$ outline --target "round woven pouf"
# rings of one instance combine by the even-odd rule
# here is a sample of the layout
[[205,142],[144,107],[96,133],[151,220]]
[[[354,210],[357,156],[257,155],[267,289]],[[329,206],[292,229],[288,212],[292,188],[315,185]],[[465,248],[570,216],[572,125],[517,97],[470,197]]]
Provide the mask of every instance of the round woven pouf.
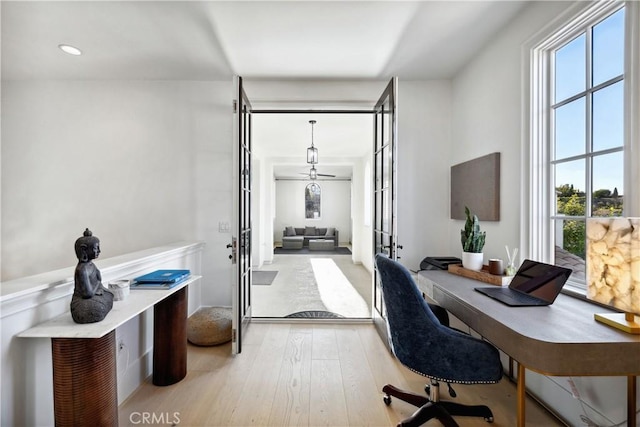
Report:
[[211,346],[225,343],[231,340],[232,318],[232,313],[231,308],[225,307],[202,307],[187,319],[187,340],[193,344],[201,346]]

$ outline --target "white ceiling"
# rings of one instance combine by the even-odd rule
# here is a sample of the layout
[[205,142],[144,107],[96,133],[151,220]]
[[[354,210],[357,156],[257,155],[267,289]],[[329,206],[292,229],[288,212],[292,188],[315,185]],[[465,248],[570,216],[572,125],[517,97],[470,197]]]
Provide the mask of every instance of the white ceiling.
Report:
[[[326,80],[375,79],[386,80],[393,75],[405,80],[451,78],[509,20],[526,5],[524,1],[123,1],[2,1],[1,6],[1,79],[58,79],[91,80],[95,79],[134,80],[229,80],[235,74],[251,79],[319,79]],[[263,124],[257,118],[256,149],[284,157],[291,153],[302,153],[310,140],[310,119],[317,119],[316,133],[321,159],[334,159],[333,166],[341,165],[338,159],[359,156],[371,142],[371,126],[363,123],[363,116],[329,117],[324,115],[312,117],[295,114],[284,117],[270,117],[263,120],[277,120],[277,125]],[[56,46],[61,43],[71,44],[83,50],[83,56],[73,57],[62,53]]]
[[[526,2],[521,1],[161,1],[2,1],[2,78],[147,79],[212,80],[229,79],[234,73],[249,78],[317,78],[326,79],[375,78],[386,79],[394,75],[404,79],[449,78],[476,53]],[[81,57],[71,58],[61,54],[56,47],[60,43],[72,44],[85,52]]]

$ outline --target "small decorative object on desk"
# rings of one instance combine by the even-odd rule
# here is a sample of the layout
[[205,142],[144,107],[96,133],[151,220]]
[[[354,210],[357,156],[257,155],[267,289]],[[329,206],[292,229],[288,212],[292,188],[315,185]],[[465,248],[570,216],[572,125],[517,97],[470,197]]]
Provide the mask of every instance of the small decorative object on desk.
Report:
[[108,289],[114,294],[114,300],[119,301],[124,300],[130,292],[130,280],[126,279],[122,279],[120,280],[116,280],[110,281],[108,285]]
[[489,265],[488,269],[490,274],[502,276],[504,274],[503,263],[501,259],[490,259],[489,261]]
[[516,274],[517,270],[515,263],[516,263],[517,256],[518,252],[518,248],[514,248],[513,252],[510,252],[508,245],[504,245],[507,253],[508,261],[507,267],[505,269],[505,274],[508,276],[513,276]]
[[104,288],[101,282],[101,273],[92,261],[100,255],[100,242],[98,238],[92,235],[92,232],[87,228],[84,232],[82,237],[78,238],[75,243],[75,251],[79,262],[76,267],[74,275],[74,291],[70,306],[71,314],[74,322],[82,324],[99,322],[105,318],[108,313],[112,308],[114,296],[108,289]]
[[479,271],[483,268],[483,255],[482,251],[485,243],[486,232],[481,232],[478,218],[476,215],[472,215],[468,207],[465,206],[466,221],[464,229],[461,230],[461,240],[463,251],[462,261],[463,267],[470,270]]
[[174,287],[188,279],[190,276],[190,270],[186,269],[182,269],[180,270],[157,270],[134,279],[131,285],[131,289],[169,289]]
[[513,277],[501,275],[494,275],[489,272],[489,266],[484,265],[480,271],[476,271],[467,269],[458,264],[453,264],[448,266],[448,272],[454,274],[498,286],[508,286]]

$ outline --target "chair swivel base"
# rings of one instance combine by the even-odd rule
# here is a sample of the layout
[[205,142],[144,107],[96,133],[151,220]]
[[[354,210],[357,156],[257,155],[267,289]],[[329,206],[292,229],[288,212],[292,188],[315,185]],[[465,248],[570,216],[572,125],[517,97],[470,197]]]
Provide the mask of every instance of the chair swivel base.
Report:
[[393,385],[387,384],[382,389],[384,395],[383,399],[386,405],[391,405],[391,395],[397,398],[419,408],[412,416],[402,421],[398,426],[409,427],[418,427],[431,419],[436,418],[446,427],[457,427],[458,425],[453,418],[453,416],[462,416],[483,417],[488,423],[493,423],[493,415],[491,409],[484,405],[464,405],[448,401],[432,401],[427,397],[416,394],[399,389]]

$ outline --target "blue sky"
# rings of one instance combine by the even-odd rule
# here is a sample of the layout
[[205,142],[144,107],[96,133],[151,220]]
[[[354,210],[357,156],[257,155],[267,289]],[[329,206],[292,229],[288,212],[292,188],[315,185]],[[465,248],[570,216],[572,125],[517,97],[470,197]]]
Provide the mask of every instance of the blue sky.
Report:
[[[624,9],[621,9],[594,27],[593,36],[592,59],[593,87],[622,74],[624,67]],[[623,145],[623,82],[619,82],[593,93],[592,128],[594,152]],[[586,90],[586,34],[581,34],[556,52],[556,79],[555,102],[560,102]],[[586,141],[586,100],[582,97],[556,109],[556,158],[558,159],[584,154]],[[593,171],[593,190],[617,188],[620,195],[624,194],[623,183],[623,154],[619,152],[594,158]],[[585,191],[585,160],[578,160],[556,165],[556,186],[564,184],[573,184],[576,189]]]

